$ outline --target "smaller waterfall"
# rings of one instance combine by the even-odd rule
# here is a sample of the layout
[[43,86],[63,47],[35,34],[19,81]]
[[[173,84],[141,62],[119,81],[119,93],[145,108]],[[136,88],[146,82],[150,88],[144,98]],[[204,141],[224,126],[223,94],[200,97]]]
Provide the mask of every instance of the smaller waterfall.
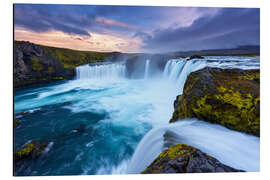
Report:
[[88,65],[83,65],[76,68],[76,79],[117,79],[125,77],[125,74],[126,68],[124,64],[99,64],[101,65],[96,65],[92,66]]
[[148,79],[149,75],[149,69],[150,61],[148,58],[146,61],[145,68],[144,79]]
[[163,77],[176,82],[179,86],[180,93],[181,95],[184,87],[184,84],[188,75],[192,72],[203,68],[206,67],[206,62],[202,60],[190,60],[188,61],[184,59],[172,59],[174,60],[169,60],[166,64],[163,73]]
[[165,68],[163,74],[164,77],[168,77],[169,79],[174,80],[178,78],[182,70],[186,63],[186,60],[170,60],[166,63]]
[[260,138],[231,130],[219,125],[212,124],[194,119],[188,119],[173,123],[154,128],[147,133],[140,142],[135,151],[127,170],[127,173],[131,174],[140,173],[163,151],[168,148],[168,144],[172,145],[181,143],[193,146],[214,157],[223,163],[234,168],[252,172],[260,170]]

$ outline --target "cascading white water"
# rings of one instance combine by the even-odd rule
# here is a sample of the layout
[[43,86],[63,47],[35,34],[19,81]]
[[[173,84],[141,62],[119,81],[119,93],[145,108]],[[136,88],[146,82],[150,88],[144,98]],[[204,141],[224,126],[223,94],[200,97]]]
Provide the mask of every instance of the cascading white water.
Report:
[[[57,127],[64,125],[62,130],[73,129],[87,123],[86,131],[83,138],[77,138],[78,136],[67,138],[67,143],[61,148],[67,151],[57,150],[58,146],[54,145],[58,139],[53,140],[49,145],[50,158],[44,158],[44,166],[39,168],[29,166],[33,171],[33,175],[53,175],[61,173],[69,173],[78,168],[78,174],[102,174],[139,173],[155,159],[169,144],[184,143],[194,146],[211,155],[227,165],[240,169],[251,171],[259,171],[259,138],[229,130],[223,127],[198,121],[187,120],[171,124],[167,123],[173,112],[173,101],[180,92],[179,83],[183,86],[189,73],[203,67],[205,65],[214,67],[229,68],[258,69],[260,62],[256,58],[250,60],[231,57],[210,57],[203,60],[193,60],[187,61],[183,59],[168,61],[163,73],[163,78],[158,77],[145,79],[142,73],[142,79],[131,79],[125,78],[125,64],[101,64],[92,66],[86,65],[76,68],[77,79],[58,84],[29,90],[15,96],[15,112],[40,110],[40,118],[28,126],[20,127],[19,131],[28,132],[28,128],[37,129],[44,126],[44,119],[48,120],[47,114],[57,120],[51,119],[52,127],[43,130],[47,133],[40,134],[40,131],[33,131],[34,135],[38,138],[48,134],[57,132]],[[148,70],[140,69],[140,73],[152,72],[155,62],[149,62]],[[105,118],[96,123],[94,114]],[[68,162],[62,157],[75,158],[73,162]],[[170,134],[169,141],[163,137],[166,132]],[[104,147],[111,147],[109,153]],[[56,168],[49,168],[52,162]],[[66,118],[58,118],[66,114]],[[47,166],[46,174],[42,174]],[[144,137],[139,144],[140,137]],[[135,151],[131,158],[131,151]],[[61,119],[66,122],[57,121]],[[56,164],[53,160],[58,160]],[[42,112],[50,112],[49,114]]]
[[182,60],[169,60],[166,64],[164,69],[163,74],[164,77],[168,77],[169,79],[174,80],[178,78],[182,70],[186,63],[186,60],[184,59]]
[[166,64],[163,73],[163,77],[166,78],[167,78],[175,82],[179,85],[179,93],[182,94],[184,84],[188,75],[192,72],[203,68],[206,67],[206,63],[205,61],[197,60],[191,60],[187,61],[186,59],[172,59],[174,60],[169,60]]
[[[252,172],[255,171],[259,171],[260,167],[260,138],[231,130],[219,125],[212,124],[194,119],[190,120],[182,120],[178,122],[157,127],[153,129],[147,134],[143,138],[139,143],[128,167],[127,172],[131,174],[140,173],[163,151],[168,148],[166,144],[177,144],[181,143],[193,146],[214,157],[223,163],[234,168]],[[169,134],[170,138],[164,138],[165,133]]]
[[126,68],[124,64],[99,64],[101,65],[96,65],[92,66],[88,65],[83,65],[76,68],[76,79],[87,79],[91,78],[92,79],[117,79],[125,77],[125,72]]
[[145,68],[144,79],[147,79],[149,76],[149,69],[150,61],[148,58],[146,61]]
[[[140,142],[135,151],[126,172],[131,174],[140,173],[163,151],[171,145],[181,143],[187,144],[195,147],[216,158],[223,163],[237,169],[249,171],[259,171],[260,159],[260,139],[254,136],[230,130],[222,126],[196,120],[182,120],[175,123],[163,125],[156,127],[146,134]],[[189,74],[207,66],[212,67],[233,68],[238,67],[236,63],[238,59],[234,61],[230,57],[229,61],[221,61],[217,64],[214,60],[210,61],[204,60],[193,60],[177,59],[169,60],[166,64],[163,73],[163,77],[173,81],[178,85],[179,94],[182,94],[185,82]],[[258,64],[248,64],[244,61],[241,67],[243,69],[257,69]],[[170,138],[164,139],[164,134],[170,134]]]

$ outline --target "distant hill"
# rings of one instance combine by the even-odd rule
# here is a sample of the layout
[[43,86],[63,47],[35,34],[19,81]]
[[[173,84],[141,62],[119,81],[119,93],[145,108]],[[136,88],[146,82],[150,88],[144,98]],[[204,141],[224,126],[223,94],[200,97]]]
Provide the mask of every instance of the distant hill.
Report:
[[196,54],[196,55],[207,56],[256,56],[260,55],[260,46],[252,45],[247,45],[243,46],[240,46],[236,48],[226,49],[213,49],[209,50],[191,51],[183,51],[168,53],[169,54],[173,54],[176,56],[190,56]]

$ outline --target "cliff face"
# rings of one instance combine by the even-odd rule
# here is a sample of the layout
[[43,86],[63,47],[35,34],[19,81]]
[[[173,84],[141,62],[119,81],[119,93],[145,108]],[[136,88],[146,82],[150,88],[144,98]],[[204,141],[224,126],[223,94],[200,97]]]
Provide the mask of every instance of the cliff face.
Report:
[[260,132],[260,74],[259,70],[222,69],[216,68],[204,68],[204,69],[191,73],[188,77],[185,84],[183,94],[177,97],[174,103],[175,110],[172,118],[169,122],[174,122],[184,118],[190,118],[194,117],[208,122],[220,124],[228,128],[235,130],[253,134],[254,135],[259,136]]
[[69,79],[73,78],[75,74],[74,68],[77,66],[88,63],[104,61],[110,54],[108,53],[88,52],[82,51],[78,51],[67,49],[50,47],[38,45],[32,43],[20,41],[14,41],[14,86],[15,88],[38,83],[47,82],[52,80]]

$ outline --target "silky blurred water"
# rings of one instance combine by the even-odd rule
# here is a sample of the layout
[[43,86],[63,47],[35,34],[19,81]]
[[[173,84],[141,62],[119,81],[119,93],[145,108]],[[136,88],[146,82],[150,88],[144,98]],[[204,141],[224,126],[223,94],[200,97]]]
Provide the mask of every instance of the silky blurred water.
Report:
[[166,126],[173,113],[173,103],[177,95],[181,94],[186,79],[189,73],[207,66],[226,68],[259,69],[259,58],[223,57],[207,57],[206,60],[197,60],[187,61],[184,59],[177,59],[168,61],[161,76],[151,77],[149,70],[151,63],[147,59],[143,79],[129,79],[125,77],[125,64],[108,64],[92,66],[85,65],[77,68],[77,76],[74,80],[64,81],[60,81],[48,84],[32,86],[16,89],[14,93],[14,113],[27,112],[25,115],[16,117],[22,122],[14,131],[14,141],[15,151],[26,143],[33,140],[49,143],[44,153],[40,157],[33,161],[29,161],[20,168],[15,170],[15,175],[66,175],[89,174],[116,174],[132,172],[141,173],[131,169],[130,165],[132,157],[141,139],[153,128],[162,126]]

